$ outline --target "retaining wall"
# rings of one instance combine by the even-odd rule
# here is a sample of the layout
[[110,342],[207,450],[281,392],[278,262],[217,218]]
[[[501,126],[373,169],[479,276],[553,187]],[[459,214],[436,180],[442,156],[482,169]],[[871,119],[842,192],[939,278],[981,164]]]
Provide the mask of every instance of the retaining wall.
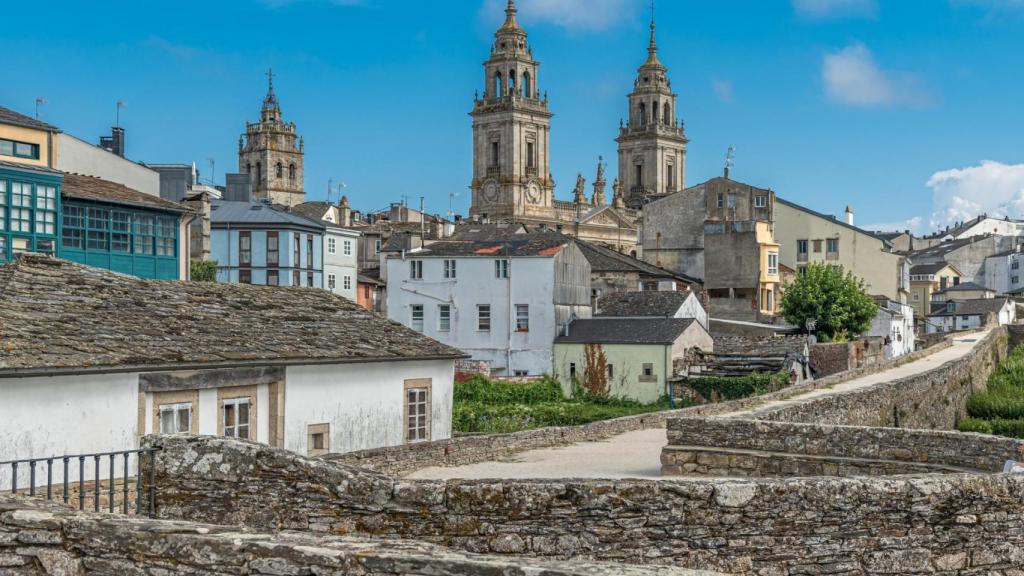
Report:
[[490,575],[521,576],[542,574],[553,576],[708,576],[712,573],[662,567],[646,567],[580,562],[544,562],[533,559],[482,556],[455,552],[427,544],[407,541],[372,540],[296,533],[259,534],[228,527],[178,522],[136,519],[74,512],[48,502],[0,495],[0,575],[76,576],[88,573],[126,575],[157,574],[163,576],[205,574],[306,575],[391,576],[390,575],[468,576]]
[[929,475],[924,477],[628,481],[407,481],[251,443],[220,437],[147,437],[146,444],[163,447],[157,458],[158,512],[161,517],[254,527],[421,540],[469,551],[652,564],[668,564],[742,574],[1010,574],[1024,564],[1024,477],[1004,475]]

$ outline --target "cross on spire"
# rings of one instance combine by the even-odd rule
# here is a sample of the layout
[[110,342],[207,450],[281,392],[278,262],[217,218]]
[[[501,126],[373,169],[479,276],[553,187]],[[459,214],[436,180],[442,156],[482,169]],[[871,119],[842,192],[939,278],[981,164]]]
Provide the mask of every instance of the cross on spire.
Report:
[[274,75],[272,71],[272,68],[268,68],[268,70],[265,74],[268,78],[268,90],[273,90],[273,77]]

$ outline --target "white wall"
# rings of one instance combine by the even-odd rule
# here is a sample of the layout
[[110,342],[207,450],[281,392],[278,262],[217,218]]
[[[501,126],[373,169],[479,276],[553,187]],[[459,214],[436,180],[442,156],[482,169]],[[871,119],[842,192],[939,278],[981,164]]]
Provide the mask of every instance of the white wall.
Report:
[[137,191],[154,196],[159,196],[159,175],[156,171],[119,156],[92,144],[65,133],[59,133],[58,139],[56,168],[62,171],[92,176],[122,184]]
[[973,236],[987,234],[994,234],[1000,236],[1017,236],[1024,235],[1024,223],[994,218],[986,218],[967,229],[955,237],[957,239],[969,238]]
[[307,432],[310,424],[330,423],[330,452],[342,452],[404,444],[406,430],[404,381],[408,379],[432,378],[431,405],[431,440],[451,438],[451,415],[454,360],[438,360],[434,361],[411,361],[288,367],[286,375],[284,447],[295,452],[307,454]]
[[998,294],[1005,294],[1011,291],[1024,288],[1024,254],[1018,253],[1010,253],[987,258],[983,267],[985,274],[985,287],[993,290]]
[[708,319],[707,313],[696,294],[691,293],[689,297],[684,302],[675,316],[677,318],[694,318],[705,330],[709,330]]
[[[127,450],[137,447],[138,374],[104,374],[98,375],[0,379],[0,461],[20,459]],[[0,470],[0,490],[9,489],[11,480],[10,467]],[[29,474],[26,466],[19,476],[19,485],[27,487]],[[37,484],[45,484],[45,466],[37,469]],[[107,478],[108,461],[101,460],[101,478]],[[92,479],[92,459],[86,463],[86,478]],[[72,463],[70,475],[77,482],[77,463]],[[54,468],[54,478],[62,477],[60,466]],[[116,470],[119,477],[122,465],[119,461]]]
[[[354,231],[327,226],[323,239],[323,288],[330,290],[329,283],[332,274],[335,280],[335,286],[332,292],[356,302],[357,276],[358,270],[357,261],[359,233]],[[335,243],[335,253],[330,253],[329,248],[332,238]],[[345,245],[346,241],[350,247],[350,253],[345,255]],[[345,279],[346,275],[349,279],[350,284],[348,289],[345,288]]]
[[[497,278],[495,274],[495,257],[456,257],[456,279],[443,279],[445,257],[420,257],[410,252],[405,258],[388,258],[387,263],[387,313],[389,318],[411,327],[411,306],[418,303],[424,306],[424,334],[472,355],[474,360],[488,361],[497,375],[512,375],[517,370],[525,370],[530,376],[550,373],[552,369],[552,348],[556,330],[553,257],[510,257],[510,279]],[[515,332],[515,304],[529,305],[529,332]],[[491,308],[491,330],[486,332],[477,331],[477,308],[478,304],[489,304]],[[446,332],[438,330],[439,304],[451,304],[451,330]],[[423,260],[423,280],[410,280],[410,260]]]

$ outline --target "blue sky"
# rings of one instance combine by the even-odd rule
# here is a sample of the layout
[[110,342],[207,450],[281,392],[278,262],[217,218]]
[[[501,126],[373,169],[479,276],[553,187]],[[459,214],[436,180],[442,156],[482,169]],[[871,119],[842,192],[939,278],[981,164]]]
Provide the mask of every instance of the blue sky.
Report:
[[[216,180],[237,169],[236,145],[246,120],[255,120],[266,86],[265,69],[273,66],[284,117],[297,123],[306,143],[307,197],[324,198],[328,179],[345,182],[354,206],[371,211],[407,195],[415,205],[423,195],[430,212],[447,212],[450,193],[456,193],[455,210],[465,212],[469,202],[471,120],[468,115],[494,29],[501,23],[504,0],[373,0],[61,1],[38,0],[5,6],[8,25],[0,34],[9,51],[0,104],[31,114],[37,96],[46,98],[41,117],[91,142],[110,129],[117,100],[123,100],[130,158],[153,162],[196,162],[208,176],[207,158],[216,159]],[[727,147],[737,146],[734,177],[821,211],[838,214],[849,203],[859,223],[925,229],[983,211],[1024,217],[1024,46],[1024,0],[661,0],[656,9],[661,60],[668,66],[690,140],[686,184],[691,185],[720,174]],[[539,87],[548,92],[553,113],[552,161],[558,197],[569,198],[578,170],[590,181],[600,154],[616,173],[614,139],[637,66],[645,57],[648,0],[519,0],[520,15],[541,66]]]

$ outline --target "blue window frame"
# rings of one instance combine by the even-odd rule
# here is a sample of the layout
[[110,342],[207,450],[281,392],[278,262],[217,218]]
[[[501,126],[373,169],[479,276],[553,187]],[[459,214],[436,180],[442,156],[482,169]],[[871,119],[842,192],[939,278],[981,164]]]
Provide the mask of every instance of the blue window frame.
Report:
[[135,222],[134,253],[138,254],[149,255],[155,254],[153,245],[155,232],[154,217],[149,215],[137,215]]
[[177,220],[165,217],[161,217],[157,219],[156,254],[159,256],[175,256],[177,243]]
[[62,248],[77,249],[84,249],[85,221],[85,210],[82,206],[66,205],[63,210],[62,229],[62,239],[61,244]]
[[10,197],[11,202],[10,219],[10,230],[14,232],[32,233],[32,184],[26,182],[12,181]]
[[0,139],[0,155],[11,156],[20,158],[35,159],[39,159],[40,148],[38,144],[34,144],[6,139]]
[[110,212],[107,208],[89,207],[88,213],[87,249],[94,250],[104,251],[108,250],[109,228]]
[[[84,200],[71,199],[60,204],[60,257],[88,265],[146,278],[175,279],[180,278],[177,244],[180,218],[175,214]],[[35,250],[40,251],[38,241]]]

